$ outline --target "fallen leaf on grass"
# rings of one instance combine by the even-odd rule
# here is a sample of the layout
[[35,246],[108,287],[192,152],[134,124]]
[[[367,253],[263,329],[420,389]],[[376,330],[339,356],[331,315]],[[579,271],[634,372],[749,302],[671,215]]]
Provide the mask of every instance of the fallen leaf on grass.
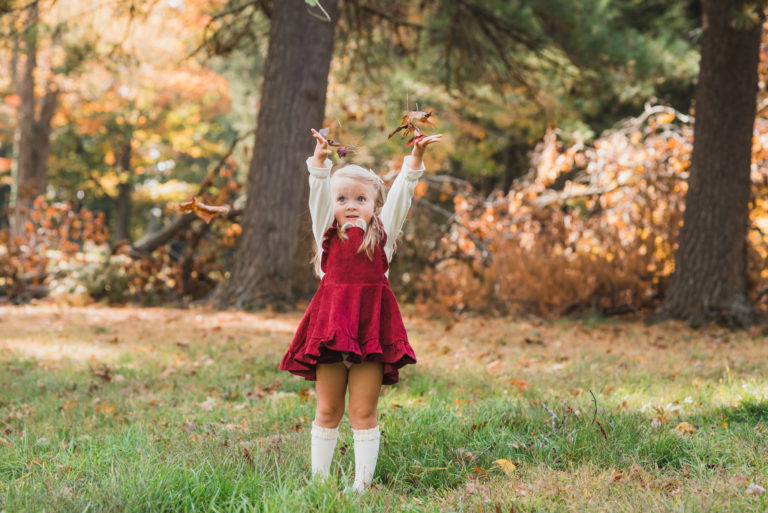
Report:
[[753,483],[746,488],[745,493],[748,495],[763,495],[765,492],[765,488],[762,487]]
[[106,402],[102,402],[104,403],[99,403],[94,406],[95,410],[106,414],[113,412],[115,410],[115,406],[110,404]]
[[497,459],[495,462],[503,471],[507,476],[512,477],[516,469],[516,467],[513,463],[508,460],[504,459]]
[[500,360],[496,360],[487,365],[486,370],[488,373],[492,375],[497,374],[502,370],[503,365],[501,361]]
[[684,435],[694,433],[692,432],[696,430],[694,426],[686,422],[680,422],[674,429],[675,432],[680,435]]
[[529,389],[530,387],[529,383],[525,381],[516,379],[512,379],[512,384],[521,391],[525,391]]
[[215,404],[215,399],[209,396],[204,402],[198,403],[198,407],[199,407],[205,411],[211,411],[213,408]]
[[105,364],[101,364],[100,366],[95,368],[92,366],[91,370],[94,375],[98,376],[106,381],[111,381],[113,377],[111,368]]

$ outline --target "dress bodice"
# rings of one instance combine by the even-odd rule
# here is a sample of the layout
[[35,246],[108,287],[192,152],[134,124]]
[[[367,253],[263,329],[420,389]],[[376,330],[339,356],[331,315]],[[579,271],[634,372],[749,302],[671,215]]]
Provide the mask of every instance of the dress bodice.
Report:
[[387,285],[388,281],[385,274],[389,267],[385,251],[386,234],[376,247],[372,259],[363,251],[358,252],[364,236],[364,230],[357,226],[350,227],[346,231],[346,240],[339,238],[337,223],[334,221],[333,225],[326,231],[323,242],[323,253],[321,259],[321,268],[324,273],[323,282],[351,284],[357,283],[364,284],[381,283]]

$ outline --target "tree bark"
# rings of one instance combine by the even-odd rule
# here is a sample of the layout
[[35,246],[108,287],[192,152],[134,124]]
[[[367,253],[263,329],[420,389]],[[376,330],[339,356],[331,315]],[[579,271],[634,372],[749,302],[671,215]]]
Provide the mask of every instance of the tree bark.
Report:
[[130,240],[130,218],[132,206],[131,198],[132,190],[131,157],[131,141],[130,137],[122,149],[120,166],[121,168],[121,180],[118,184],[118,194],[115,200],[116,213],[115,240]]
[[685,319],[692,327],[711,321],[730,326],[745,327],[756,321],[756,314],[747,294],[746,253],[750,189],[750,173],[752,138],[756,109],[759,51],[762,23],[737,28],[734,23],[733,12],[745,8],[746,0],[703,0],[703,32],[700,73],[695,99],[695,134],[685,211],[675,261],[675,270],[667,294],[658,311],[649,318],[649,323],[671,318]]
[[25,36],[26,42],[25,48],[26,58],[24,73],[21,83],[15,84],[20,99],[19,114],[18,170],[17,181],[17,193],[14,214],[13,230],[14,235],[22,235],[36,197],[45,193],[47,178],[47,162],[50,150],[51,123],[56,107],[58,96],[58,89],[54,83],[49,83],[39,109],[40,113],[36,116],[35,84],[34,73],[37,66],[37,35],[38,9],[37,2],[32,2],[28,7]]
[[311,232],[308,217],[308,184],[305,160],[311,153],[314,143],[309,128],[322,126],[337,10],[336,0],[323,1],[323,6],[331,18],[330,22],[312,17],[303,0],[283,0],[274,3],[254,149],[247,182],[247,197],[243,223],[243,234],[235,254],[233,268],[228,279],[219,286],[213,295],[212,302],[218,308],[226,308],[232,304],[239,309],[258,309],[270,305],[279,310],[293,308],[298,294],[316,287],[309,262],[311,258]]

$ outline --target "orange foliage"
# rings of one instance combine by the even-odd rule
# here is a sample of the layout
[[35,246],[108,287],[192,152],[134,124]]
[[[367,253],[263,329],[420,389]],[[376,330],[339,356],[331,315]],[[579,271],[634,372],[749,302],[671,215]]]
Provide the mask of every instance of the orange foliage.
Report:
[[[693,119],[669,108],[654,105],[637,118],[627,119],[589,145],[578,140],[567,146],[560,141],[556,131],[549,131],[534,153],[532,173],[506,196],[499,193],[485,199],[470,192],[454,196],[456,222],[443,237],[431,257],[432,265],[415,285],[433,313],[469,310],[528,313],[549,316],[589,310],[602,313],[638,312],[656,307],[674,270],[674,257],[682,217],[693,138]],[[753,204],[748,242],[748,272],[753,300],[768,283],[768,274],[765,270],[768,256],[768,202],[763,200],[768,190],[768,120],[756,120],[752,170]]]
[[50,258],[57,256],[56,264],[76,259],[84,243],[89,243],[99,245],[107,242],[108,238],[105,215],[101,213],[95,214],[86,210],[75,211],[69,202],[48,204],[42,197],[37,197],[22,235],[12,238],[8,228],[0,230],[0,268],[0,295],[16,301],[27,297],[27,287],[31,285],[44,285],[48,278],[47,274]]

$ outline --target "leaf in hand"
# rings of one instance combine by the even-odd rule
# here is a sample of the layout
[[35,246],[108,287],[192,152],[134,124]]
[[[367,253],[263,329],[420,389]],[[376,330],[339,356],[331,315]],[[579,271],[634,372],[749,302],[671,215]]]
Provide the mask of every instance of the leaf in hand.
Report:
[[349,147],[345,145],[338,148],[337,151],[338,156],[341,158],[345,157],[348,153],[349,151]]
[[193,212],[207,223],[209,223],[215,215],[220,214],[225,215],[229,213],[230,209],[229,205],[219,206],[215,206],[207,205],[198,201],[197,197],[195,197],[190,201],[184,202],[177,205],[178,210],[183,213]]
[[388,139],[401,130],[406,130],[401,137],[401,140],[412,133],[416,136],[421,136],[420,128],[415,123],[426,124],[432,127],[432,122],[430,118],[434,112],[414,111],[410,111],[403,117],[399,126],[394,131],[389,134]]
[[326,138],[329,134],[329,128],[327,127],[325,128],[323,128],[317,131],[320,135]]
[[411,146],[415,144],[417,142],[427,136],[425,135],[416,135],[410,139],[406,145],[406,148]]

